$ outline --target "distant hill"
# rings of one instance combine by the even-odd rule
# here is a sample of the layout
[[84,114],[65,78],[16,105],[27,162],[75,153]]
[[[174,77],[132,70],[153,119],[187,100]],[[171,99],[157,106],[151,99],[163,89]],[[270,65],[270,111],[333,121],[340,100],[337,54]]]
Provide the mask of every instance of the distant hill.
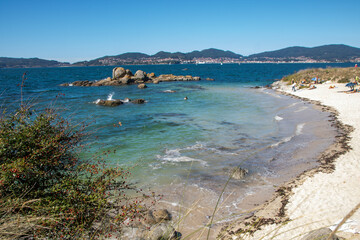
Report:
[[73,65],[76,66],[92,66],[111,65],[115,65],[121,63],[125,63],[123,62],[130,64],[139,62],[139,60],[144,59],[145,59],[151,56],[148,55],[143,53],[133,52],[128,52],[130,53],[126,53],[114,56],[106,56],[92,60],[88,61],[83,61],[74,63]]
[[255,59],[259,60],[268,58],[277,59],[288,59],[304,57],[306,58],[310,58],[314,60],[322,60],[334,62],[339,61],[346,61],[353,60],[360,57],[360,48],[357,48],[345,45],[339,44],[340,45],[333,44],[335,45],[327,45],[316,47],[311,48],[303,47],[290,47],[274,51],[265,52],[251,55],[247,57],[248,60]]
[[211,49],[207,49],[200,51],[194,51],[186,54],[187,57],[191,59],[194,58],[236,58],[238,59],[244,56],[235,53],[234,52],[228,51],[218,50],[220,49],[209,48]]
[[60,62],[53,60],[47,60],[36,58],[16,58],[0,57],[0,68],[24,68],[45,67],[54,67],[69,66],[70,64],[66,62]]
[[245,57],[230,51],[226,51],[212,48],[199,51],[194,51],[186,53],[178,52],[173,53],[169,52],[161,51],[153,55],[149,55],[137,52],[132,52],[111,56],[105,56],[93,60],[77,62],[73,64],[51,60],[47,60],[36,58],[14,58],[0,57],[0,68],[16,68],[39,67],[81,66],[105,66],[147,64],[167,64],[190,63],[204,62],[211,63],[223,63],[251,62],[255,61],[262,62],[322,62],[341,62],[360,61],[360,48],[339,44],[333,44],[309,48],[307,47],[290,47],[274,51],[269,51],[251,55]]
[[[163,63],[179,63],[183,60],[191,60],[195,58],[210,58],[214,59],[225,58],[233,58],[238,59],[242,57],[242,55],[234,53],[230,51],[225,51],[217,49],[212,48],[199,51],[193,51],[188,53],[184,53],[178,52],[173,53],[161,51],[153,55],[149,55],[141,53],[126,53],[114,56],[106,56],[93,60],[74,63],[74,65],[79,66],[93,66],[106,65],[129,64],[155,64],[160,62]],[[162,58],[165,61],[161,61]],[[168,60],[172,58],[174,60]]]

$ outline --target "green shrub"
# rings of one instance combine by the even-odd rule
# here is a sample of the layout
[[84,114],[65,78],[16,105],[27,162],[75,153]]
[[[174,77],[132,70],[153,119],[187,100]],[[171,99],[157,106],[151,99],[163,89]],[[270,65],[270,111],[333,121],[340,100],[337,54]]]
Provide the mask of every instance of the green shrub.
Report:
[[[3,109],[0,114],[0,238],[30,237],[56,239],[93,238],[115,230],[120,231],[121,225],[126,219],[140,218],[142,213],[145,209],[142,198],[130,198],[129,190],[137,190],[127,184],[126,178],[130,173],[123,169],[106,168],[101,159],[105,153],[91,159],[83,160],[78,156],[77,149],[84,149],[81,143],[83,138],[87,135],[84,124],[74,127],[52,109],[45,109],[39,113],[22,104],[18,110],[9,113]],[[109,218],[107,212],[117,207],[117,215]],[[103,221],[111,224],[101,224],[101,228],[93,228],[94,223]],[[111,230],[107,229],[111,225]]]

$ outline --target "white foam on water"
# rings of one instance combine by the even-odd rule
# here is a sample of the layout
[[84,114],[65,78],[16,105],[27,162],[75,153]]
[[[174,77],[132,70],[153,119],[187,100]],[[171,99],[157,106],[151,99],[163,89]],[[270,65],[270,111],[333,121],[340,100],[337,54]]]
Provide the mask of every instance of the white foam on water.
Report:
[[69,86],[73,86],[72,82],[71,84],[70,82]]
[[269,95],[276,98],[280,98],[282,97],[278,94],[276,94],[271,92],[265,91],[268,89],[264,88],[261,88],[257,90],[260,91],[265,94]]
[[175,163],[186,162],[198,162],[205,166],[207,165],[206,161],[185,156],[182,156],[180,151],[184,149],[173,149],[171,150],[167,150],[165,151],[165,155],[157,155],[156,157],[160,160],[164,161],[165,162],[171,162]]
[[273,118],[277,121],[279,121],[283,120],[283,118],[277,115]]
[[113,97],[115,93],[113,91],[112,93],[108,94],[107,100],[112,101],[113,100],[112,97]]
[[290,141],[294,136],[288,136],[290,137],[286,137],[284,138],[280,141],[271,145],[271,149],[272,148],[279,146],[279,145]]
[[187,150],[200,150],[204,149],[204,145],[202,143],[198,142],[195,142],[197,143],[192,146],[184,148]]
[[302,107],[294,111],[295,112],[297,112],[295,113],[303,111],[309,108],[305,106]]
[[302,132],[302,131],[305,125],[305,123],[300,123],[302,124],[298,124],[296,127],[296,131],[295,132],[296,136],[297,136],[303,133]]
[[291,104],[287,107],[290,108],[295,106],[300,103],[298,102],[296,102]]
[[297,125],[296,128],[294,135],[287,137],[284,138],[280,141],[271,145],[271,149],[272,148],[279,146],[281,144],[291,141],[293,138],[294,137],[302,134],[302,131],[305,125],[305,123],[301,123]]
[[97,100],[92,103],[98,104],[99,103],[101,99],[97,99]]

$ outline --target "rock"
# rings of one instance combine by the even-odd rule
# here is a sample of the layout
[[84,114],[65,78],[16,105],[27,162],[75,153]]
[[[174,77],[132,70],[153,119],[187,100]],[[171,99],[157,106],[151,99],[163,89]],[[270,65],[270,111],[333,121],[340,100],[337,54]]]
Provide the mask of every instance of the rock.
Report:
[[[125,70],[122,66],[113,68],[112,78],[108,77],[108,78],[97,81],[78,81],[71,83],[64,83],[59,86],[113,86],[133,84],[153,83],[156,84],[163,81],[199,81],[201,77],[192,77],[191,75],[181,76],[182,75],[177,76],[172,74],[163,74],[158,77],[153,73],[145,74],[147,73],[141,70],[136,71],[135,75],[128,69]],[[207,80],[211,80],[209,77]]]
[[145,103],[145,100],[143,99],[135,99],[130,102],[136,104],[141,104]]
[[87,80],[84,81],[76,81],[71,84],[74,86],[90,86],[94,83]]
[[172,240],[179,239],[179,233],[176,232],[174,228],[167,224],[163,223],[161,223],[161,224],[153,226],[150,230],[150,239],[153,240],[162,240],[160,239]]
[[147,76],[145,72],[141,70],[137,70],[134,76],[135,79],[143,80],[147,79]]
[[139,84],[138,87],[139,89],[143,89],[147,88],[147,85],[145,84]]
[[96,103],[97,105],[108,106],[112,107],[117,106],[122,104],[124,103],[120,100],[118,99],[114,99],[116,100],[100,100]]
[[[310,232],[305,236],[300,240],[327,240],[330,235],[333,232],[328,228],[322,228]],[[335,235],[329,240],[339,240],[341,239],[337,236]]]
[[152,79],[155,78],[156,78],[156,77],[155,73],[149,73],[148,72],[147,77]]
[[175,77],[173,74],[164,74],[157,77],[159,78],[156,78],[160,81],[174,81]]
[[120,67],[117,67],[113,69],[113,74],[112,78],[114,79],[118,79],[124,77],[126,74],[126,70],[124,68]]
[[167,221],[171,220],[171,214],[167,211],[169,210],[164,209],[160,209],[158,210],[154,210],[152,213],[152,214],[154,217],[156,221],[156,222],[160,222]]
[[130,77],[126,76],[120,79],[121,83],[125,85],[131,83],[131,81]]
[[235,167],[230,170],[230,176],[232,176],[232,179],[239,180],[243,179],[248,173],[248,170],[247,169],[243,169],[239,167]]
[[126,76],[130,76],[129,77],[133,76],[133,73],[128,69],[126,69]]

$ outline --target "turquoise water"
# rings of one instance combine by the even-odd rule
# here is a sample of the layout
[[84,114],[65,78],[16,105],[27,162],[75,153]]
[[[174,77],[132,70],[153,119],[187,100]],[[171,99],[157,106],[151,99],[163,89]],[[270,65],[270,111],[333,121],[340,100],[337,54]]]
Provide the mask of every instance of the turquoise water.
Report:
[[[57,100],[56,107],[63,109],[63,114],[75,123],[83,121],[92,123],[89,130],[95,132],[94,137],[90,139],[90,154],[97,151],[108,150],[112,152],[106,160],[112,166],[133,166],[133,180],[140,186],[153,187],[175,192],[180,189],[174,186],[191,185],[218,194],[227,180],[229,169],[236,165],[249,170],[249,175],[242,181],[231,181],[227,191],[235,192],[241,190],[243,195],[258,189],[259,185],[272,185],[271,179],[277,178],[289,168],[302,164],[313,166],[317,155],[331,143],[335,134],[328,121],[328,114],[317,111],[312,106],[279,94],[267,89],[252,89],[253,86],[270,84],[275,80],[301,69],[317,67],[338,66],[348,66],[352,64],[267,64],[217,65],[180,65],[124,66],[134,72],[139,69],[157,74],[189,75],[214,78],[216,81],[182,82],[174,82],[155,84],[149,84],[147,89],[138,89],[136,85],[126,86],[86,87],[60,87],[58,84],[80,80],[98,80],[111,76],[113,67],[52,68],[40,69],[0,69],[1,94],[0,99],[2,106],[13,107],[19,102],[20,90],[17,84],[21,82],[21,76],[26,70],[28,78],[24,90],[24,97],[32,100],[40,109],[53,101],[58,93],[65,93],[63,97]],[[106,99],[110,93],[114,99],[134,98],[144,98],[148,102],[140,105],[128,103],[115,107],[105,107],[94,104],[97,99]],[[305,149],[313,149],[303,154],[295,154]],[[170,94],[165,90],[175,90]],[[292,178],[296,173],[287,175]],[[176,201],[174,196],[170,201]],[[186,95],[188,100],[183,100]]]

